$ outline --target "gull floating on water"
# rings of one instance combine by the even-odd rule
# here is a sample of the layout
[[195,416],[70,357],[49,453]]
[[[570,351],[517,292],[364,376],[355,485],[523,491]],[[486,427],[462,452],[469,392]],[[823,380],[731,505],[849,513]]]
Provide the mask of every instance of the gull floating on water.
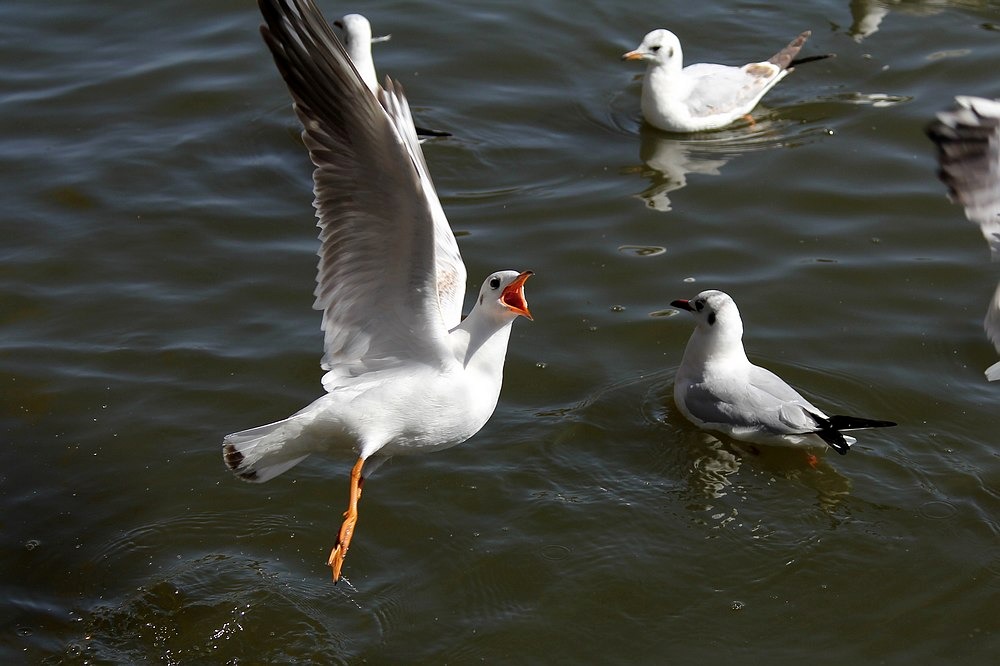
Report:
[[641,108],[646,121],[660,129],[673,132],[693,132],[721,128],[750,113],[765,94],[788,74],[796,65],[832,56],[828,54],[794,59],[812,32],[805,31],[767,61],[747,64],[740,67],[700,63],[684,67],[680,40],[666,28],[650,31],[635,50],[623,54],[622,60],[640,60],[648,62],[642,85]]
[[259,0],[266,23],[260,30],[288,87],[304,129],[303,140],[316,167],[313,174],[316,212],[321,240],[315,307],[323,311],[325,395],[287,419],[225,436],[223,447],[225,463],[240,479],[260,483],[279,475],[312,454],[356,450],[358,457],[351,474],[348,508],[328,562],[337,581],[358,520],[357,506],[366,477],[382,462],[393,455],[433,451],[459,444],[475,434],[489,419],[497,405],[512,322],[519,316],[531,318],[523,287],[532,272],[499,271],[486,278],[466,319],[461,317],[467,272],[432,183],[402,89],[390,80],[374,96],[355,72],[349,58],[312,0]]
[[856,440],[842,432],[861,429],[894,426],[894,422],[839,415],[829,416],[813,405],[773,372],[749,362],[742,342],[743,326],[737,306],[730,296],[716,289],[700,292],[693,300],[675,300],[670,305],[693,313],[697,326],[688,343],[675,380],[674,395],[676,404],[685,417],[703,429],[721,432],[735,439],[761,444],[821,447],[828,445],[841,454],[845,454]]
[[[333,25],[341,30],[344,38],[343,44],[352,62],[365,83],[373,94],[378,94],[379,86],[372,53],[372,44],[390,40],[391,34],[372,38],[372,31],[370,22],[366,17],[360,14],[348,14],[333,22]],[[415,128],[419,137],[444,137],[453,136],[449,132],[424,128],[419,126]]]

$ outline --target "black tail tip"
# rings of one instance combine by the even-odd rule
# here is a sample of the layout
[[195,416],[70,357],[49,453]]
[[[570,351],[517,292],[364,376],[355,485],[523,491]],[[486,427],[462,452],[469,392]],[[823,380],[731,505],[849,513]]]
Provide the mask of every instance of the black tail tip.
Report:
[[246,481],[255,481],[258,477],[256,470],[242,471],[240,468],[244,460],[244,455],[231,444],[227,443],[223,445],[224,455],[224,460],[228,468],[239,478]]
[[232,444],[227,443],[223,445],[224,455],[224,459],[226,464],[229,469],[235,472],[240,466],[244,458],[243,454],[235,448]]

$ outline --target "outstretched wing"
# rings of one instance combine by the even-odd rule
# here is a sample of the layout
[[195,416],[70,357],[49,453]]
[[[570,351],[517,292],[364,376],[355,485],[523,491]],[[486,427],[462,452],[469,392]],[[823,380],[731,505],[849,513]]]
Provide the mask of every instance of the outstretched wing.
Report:
[[325,385],[329,389],[340,377],[354,376],[370,370],[411,363],[440,364],[448,352],[445,342],[447,331],[458,323],[466,271],[427,170],[402,89],[390,81],[376,99],[362,81],[347,54],[312,0],[259,0],[266,23],[260,30],[292,95],[295,110],[304,127],[303,139],[314,165],[314,191],[321,245],[314,307],[323,311]]

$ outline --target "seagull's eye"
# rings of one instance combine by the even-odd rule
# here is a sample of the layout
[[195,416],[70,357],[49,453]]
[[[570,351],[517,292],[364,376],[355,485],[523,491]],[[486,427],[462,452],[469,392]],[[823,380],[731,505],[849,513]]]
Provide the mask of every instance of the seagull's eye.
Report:
[[704,301],[699,299],[695,301],[695,307],[698,312],[700,312],[704,309],[705,305]]
[[655,45],[650,48],[650,51],[654,52],[654,53],[659,51],[661,47],[660,45]]
[[494,277],[490,280],[489,284],[491,288],[491,289],[495,290],[499,288],[501,283],[501,281],[499,277]]

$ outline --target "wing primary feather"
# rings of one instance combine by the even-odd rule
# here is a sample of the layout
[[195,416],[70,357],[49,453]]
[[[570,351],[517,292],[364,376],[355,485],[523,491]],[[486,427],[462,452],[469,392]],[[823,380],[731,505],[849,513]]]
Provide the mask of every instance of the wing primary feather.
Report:
[[266,24],[260,30],[292,97],[294,109],[304,128],[302,136],[315,167],[313,176],[320,245],[314,308],[323,310],[324,350],[323,367],[335,374],[351,377],[374,367],[385,367],[401,360],[440,364],[448,353],[447,336],[454,306],[444,307],[439,285],[444,264],[461,273],[464,293],[464,264],[429,177],[402,88],[390,80],[377,99],[364,83],[342,45],[312,0],[259,0]]

